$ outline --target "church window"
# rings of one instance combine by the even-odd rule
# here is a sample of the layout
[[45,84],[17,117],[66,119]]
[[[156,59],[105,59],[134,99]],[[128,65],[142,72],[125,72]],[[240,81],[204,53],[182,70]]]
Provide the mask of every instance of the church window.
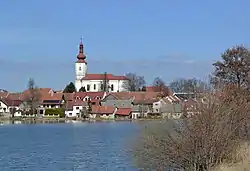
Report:
[[90,89],[90,85],[88,83],[87,87],[87,91],[91,90]]
[[96,90],[96,84],[94,84],[94,90]]
[[79,67],[79,71],[83,70],[81,69],[83,68]]
[[114,85],[112,83],[111,87],[111,91],[114,91]]

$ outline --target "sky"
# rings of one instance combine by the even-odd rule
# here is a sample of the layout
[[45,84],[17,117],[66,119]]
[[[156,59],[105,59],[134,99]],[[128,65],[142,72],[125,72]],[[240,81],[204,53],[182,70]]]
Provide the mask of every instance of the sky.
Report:
[[22,91],[27,88],[28,78],[34,78],[38,87],[48,87],[57,90],[63,89],[67,83],[75,81],[75,62],[80,40],[82,36],[88,64],[88,73],[102,73],[107,72],[116,75],[122,75],[131,72],[144,76],[149,86],[155,77],[160,77],[167,83],[179,78],[189,78],[196,77],[203,80],[213,71],[212,63],[220,58],[221,53],[227,49],[237,44],[243,44],[249,48],[250,42],[250,19],[249,0],[213,0],[207,1],[195,0],[189,1],[183,0],[71,0],[24,0],[0,1],[0,88],[10,91]]

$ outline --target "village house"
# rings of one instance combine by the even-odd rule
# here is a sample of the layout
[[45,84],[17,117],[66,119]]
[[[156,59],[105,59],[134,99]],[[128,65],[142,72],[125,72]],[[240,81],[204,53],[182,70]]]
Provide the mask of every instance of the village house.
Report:
[[92,106],[92,109],[89,115],[89,118],[92,119],[115,119],[115,113],[117,110],[118,109],[112,106]]
[[4,98],[0,99],[0,115],[4,115],[10,117],[21,117],[22,111],[21,109],[20,111],[20,106],[22,102],[21,100],[14,100],[7,98]]
[[[30,95],[33,94],[29,91],[31,90],[25,90],[23,94],[23,98],[22,98],[24,102],[32,96],[35,96],[35,101],[33,102],[37,109],[37,114],[42,117],[46,115],[45,114],[46,109],[57,108],[61,108],[63,105],[63,93],[59,92],[55,92],[53,89],[49,88],[39,88],[35,91],[34,95]],[[24,116],[26,117],[30,116],[30,113],[26,112],[24,112]],[[25,111],[29,111],[30,110],[30,106],[28,105],[27,104]]]
[[65,117],[68,118],[79,118],[83,117],[84,114],[87,114],[83,112],[87,110],[88,110],[88,103],[87,101],[79,100],[75,100],[71,103],[70,103],[68,107],[66,108],[65,113]]
[[137,119],[139,117],[146,117],[147,113],[148,113],[151,111],[152,111],[153,102],[157,100],[158,93],[156,92],[111,92],[101,101],[101,105],[106,106],[111,106],[119,108],[130,108],[131,110],[131,115],[133,119]]
[[72,118],[83,117],[82,115],[87,112],[86,110],[88,109],[89,105],[93,106],[97,105],[98,106],[100,105],[100,101],[105,97],[106,93],[104,92],[77,92],[73,93],[70,94],[72,94],[71,97],[69,98],[66,97],[69,97],[70,95],[68,94],[64,97],[68,99],[66,100],[65,101],[65,116],[69,118]]
[[162,107],[163,109],[164,105],[168,104],[172,104],[181,103],[180,99],[176,96],[174,95],[170,95],[165,97],[164,97],[153,103],[153,113],[161,113],[162,111]]
[[79,52],[77,56],[77,60],[75,63],[75,69],[76,75],[75,86],[77,91],[79,91],[82,87],[85,91],[90,92],[99,92],[104,91],[113,92],[128,91],[124,88],[124,84],[127,84],[129,80],[128,79],[127,77],[123,76],[116,76],[112,74],[102,73],[104,74],[91,74],[87,73],[87,65],[86,56],[84,52],[84,49],[82,41],[81,42],[79,46]]
[[0,99],[0,115],[5,115],[3,114],[9,113],[9,107],[7,103],[2,99]]
[[99,105],[101,100],[105,97],[107,93],[105,92],[75,92],[74,95],[74,100],[90,101],[92,105]]
[[130,119],[131,117],[131,108],[119,108],[112,106],[94,106],[93,105],[92,110],[89,115],[89,118],[94,119]]

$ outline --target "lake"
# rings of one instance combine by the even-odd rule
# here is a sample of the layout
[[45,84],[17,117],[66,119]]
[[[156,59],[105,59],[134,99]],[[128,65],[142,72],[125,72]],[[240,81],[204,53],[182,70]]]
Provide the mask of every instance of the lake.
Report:
[[68,123],[46,124],[3,124],[0,128],[0,170],[3,171],[85,171],[83,170],[94,171],[98,170],[107,171],[131,171],[138,170],[133,166],[130,154],[125,151],[129,146],[130,140],[138,131],[138,122],[100,122],[90,123],[84,122],[82,123]]

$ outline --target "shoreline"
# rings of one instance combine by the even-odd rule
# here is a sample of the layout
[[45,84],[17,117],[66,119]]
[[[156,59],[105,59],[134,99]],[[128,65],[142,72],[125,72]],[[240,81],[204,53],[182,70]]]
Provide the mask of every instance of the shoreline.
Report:
[[73,118],[0,118],[0,123],[3,122],[7,122],[11,123],[20,122],[26,123],[27,122],[44,123],[48,122],[49,123],[59,123],[76,122],[108,122],[106,121],[113,122],[126,121],[134,122],[153,121],[163,121],[167,119],[157,118],[148,118],[130,119],[91,119],[77,118],[79,119]]

